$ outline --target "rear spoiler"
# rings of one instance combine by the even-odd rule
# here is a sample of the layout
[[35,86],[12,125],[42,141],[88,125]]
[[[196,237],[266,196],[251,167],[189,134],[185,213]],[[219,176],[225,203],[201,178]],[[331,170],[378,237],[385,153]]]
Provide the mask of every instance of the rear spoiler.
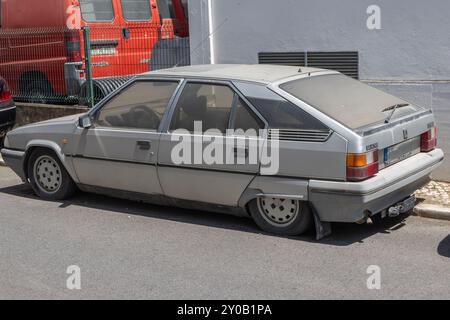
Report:
[[426,109],[428,110],[423,110],[401,118],[395,120],[386,124],[387,123],[379,123],[373,124],[359,128],[354,130],[358,135],[363,136],[368,136],[373,134],[395,126],[404,123],[409,122],[433,113],[434,112],[430,109]]

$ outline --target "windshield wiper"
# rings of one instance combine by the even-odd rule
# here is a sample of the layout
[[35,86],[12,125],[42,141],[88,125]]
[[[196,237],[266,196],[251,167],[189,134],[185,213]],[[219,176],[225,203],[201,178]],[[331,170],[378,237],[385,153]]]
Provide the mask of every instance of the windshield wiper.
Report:
[[389,115],[385,120],[385,123],[389,123],[392,117],[397,109],[402,107],[409,106],[409,104],[408,103],[405,103],[401,104],[397,104],[386,108],[381,111],[383,112],[387,111],[392,110],[392,111]]

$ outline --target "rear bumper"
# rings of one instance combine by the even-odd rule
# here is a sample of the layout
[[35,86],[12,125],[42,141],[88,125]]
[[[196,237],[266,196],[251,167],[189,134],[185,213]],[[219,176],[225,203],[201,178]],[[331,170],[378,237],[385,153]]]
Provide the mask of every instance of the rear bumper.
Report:
[[85,80],[80,77],[81,72],[83,72],[82,67],[82,63],[80,62],[76,62],[72,63],[65,63],[64,68],[65,83],[66,85],[67,95],[71,96],[78,95],[80,92],[81,86],[84,81]]
[[20,151],[3,148],[1,152],[2,157],[7,166],[11,168],[23,181],[26,181],[26,175],[24,169],[25,152],[24,151]]
[[436,149],[428,153],[420,153],[403,161],[381,171],[374,177],[362,182],[339,182],[316,180],[310,180],[309,186],[310,190],[309,199],[322,221],[335,222],[354,222],[359,221],[364,218],[367,214],[372,215],[378,213],[403,200],[430,181],[430,173],[441,164],[444,158],[444,153],[440,149]]

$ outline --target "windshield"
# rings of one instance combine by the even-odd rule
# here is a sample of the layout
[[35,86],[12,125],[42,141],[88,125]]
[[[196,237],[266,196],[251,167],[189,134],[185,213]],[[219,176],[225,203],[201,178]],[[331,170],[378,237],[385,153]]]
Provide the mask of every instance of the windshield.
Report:
[[280,85],[281,89],[301,100],[348,127],[352,129],[360,128],[368,125],[385,121],[391,114],[394,106],[399,105],[390,119],[394,119],[405,115],[410,114],[422,109],[403,100],[367,85],[361,82],[341,74],[330,74],[328,75],[314,76],[295,80]]

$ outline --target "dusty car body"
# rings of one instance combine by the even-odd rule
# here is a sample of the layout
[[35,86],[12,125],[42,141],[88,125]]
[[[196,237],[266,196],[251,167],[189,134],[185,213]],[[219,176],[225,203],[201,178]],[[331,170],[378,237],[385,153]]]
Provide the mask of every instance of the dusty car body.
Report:
[[[394,216],[411,209],[414,204],[413,192],[428,182],[431,172],[443,161],[443,152],[436,148],[436,126],[432,111],[411,104],[330,70],[263,65],[204,65],[161,70],[140,75],[106,98],[87,114],[66,117],[25,126],[8,133],[2,155],[7,164],[43,198],[58,199],[71,195],[76,188],[86,191],[151,202],[251,216],[262,229],[278,234],[293,235],[304,232],[314,220],[319,238],[329,233],[329,222],[362,222],[372,216]],[[203,121],[205,129],[216,128],[220,131],[242,127],[260,129],[262,133],[252,138],[262,145],[276,139],[279,164],[277,173],[263,174],[261,163],[228,164],[174,163],[173,152],[179,136],[189,136],[196,143],[204,146],[205,141],[196,142],[193,127],[195,121]],[[236,157],[247,158],[245,145],[233,148]],[[249,138],[238,135],[230,138],[239,140]],[[177,133],[175,129],[184,129],[184,133]]]

